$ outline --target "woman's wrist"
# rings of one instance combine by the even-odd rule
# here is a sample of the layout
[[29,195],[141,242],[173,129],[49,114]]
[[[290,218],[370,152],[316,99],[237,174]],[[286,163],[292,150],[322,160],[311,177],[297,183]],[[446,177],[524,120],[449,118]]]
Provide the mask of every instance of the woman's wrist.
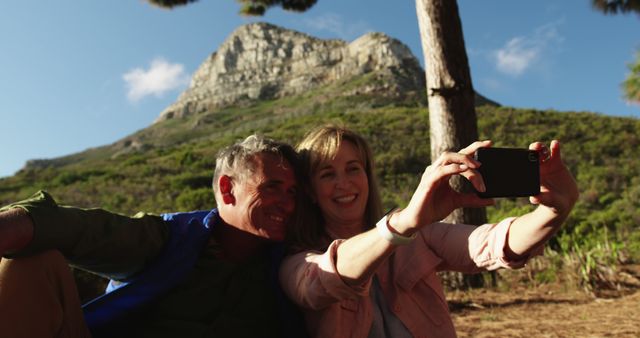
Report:
[[404,209],[396,209],[389,213],[387,219],[388,225],[391,231],[399,235],[408,237],[414,235],[417,231],[416,222],[408,222],[404,220]]
[[559,226],[568,218],[569,212],[560,210],[556,208],[544,205],[540,205],[532,212],[532,216],[536,217],[542,223],[555,228]]
[[416,236],[416,232],[407,233],[398,231],[397,224],[395,226],[391,224],[392,220],[397,213],[396,209],[392,209],[391,211],[384,216],[381,220],[377,222],[376,226],[378,234],[386,240],[395,245],[404,245],[410,243]]
[[556,205],[549,205],[541,204],[536,208],[544,212],[552,214],[556,218],[560,218],[564,219],[568,216],[573,208],[574,203],[569,202],[565,203],[556,203]]

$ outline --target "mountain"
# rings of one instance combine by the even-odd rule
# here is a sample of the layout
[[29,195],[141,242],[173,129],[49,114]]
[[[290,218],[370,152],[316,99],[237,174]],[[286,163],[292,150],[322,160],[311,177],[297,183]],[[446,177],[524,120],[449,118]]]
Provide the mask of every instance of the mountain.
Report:
[[[324,40],[266,23],[253,23],[238,27],[200,66],[193,76],[190,85],[175,102],[161,112],[153,125],[118,141],[113,144],[54,159],[38,159],[28,161],[24,169],[58,167],[93,159],[119,156],[125,153],[143,151],[159,146],[175,145],[186,140],[215,135],[221,130],[208,128],[214,121],[239,119],[242,113],[227,113],[275,100],[291,101],[290,108],[281,107],[263,116],[255,115],[251,117],[254,126],[266,123],[274,118],[282,118],[314,112],[313,105],[322,105],[330,101],[342,100],[355,102],[364,101],[365,105],[381,105],[397,104],[425,106],[427,101],[425,94],[425,74],[417,59],[403,43],[382,33],[368,33],[350,43],[340,40]],[[499,105],[477,93],[476,105]],[[168,124],[168,120],[180,120]]]
[[[236,105],[258,100],[268,100],[297,95],[328,84],[344,82],[367,75],[376,80],[363,82],[341,93],[343,97],[366,93],[399,99],[410,97],[424,97],[425,74],[417,59],[403,43],[382,33],[368,33],[350,43],[340,40],[324,40],[266,23],[254,23],[240,27],[228,37],[218,50],[210,55],[194,74],[189,88],[171,105],[162,112],[156,122],[187,116],[227,106]],[[480,104],[490,103],[486,98],[479,96]]]
[[340,40],[321,40],[302,33],[265,23],[255,23],[242,26],[230,35],[217,51],[210,55],[194,74],[190,85],[177,101],[162,112],[158,121],[185,116],[222,107],[240,104],[250,101],[275,99],[300,94],[323,85],[344,81],[367,74],[375,74],[376,80],[340,94],[349,96],[360,93],[374,93],[391,97],[414,95],[424,87],[424,73],[418,61],[404,44],[381,33],[369,33],[350,43]]

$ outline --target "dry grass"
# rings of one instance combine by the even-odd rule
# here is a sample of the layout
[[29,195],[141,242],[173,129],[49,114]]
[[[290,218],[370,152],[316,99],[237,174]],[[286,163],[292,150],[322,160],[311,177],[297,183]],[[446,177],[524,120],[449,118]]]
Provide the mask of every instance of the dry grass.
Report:
[[[640,337],[640,288],[631,286],[617,291],[611,291],[595,296],[580,290],[568,290],[559,284],[548,284],[530,288],[521,286],[507,291],[490,290],[486,289],[467,291],[449,292],[448,296],[453,318],[459,337]],[[622,277],[630,281],[637,282],[636,276],[640,276],[640,265],[625,266],[621,271]]]

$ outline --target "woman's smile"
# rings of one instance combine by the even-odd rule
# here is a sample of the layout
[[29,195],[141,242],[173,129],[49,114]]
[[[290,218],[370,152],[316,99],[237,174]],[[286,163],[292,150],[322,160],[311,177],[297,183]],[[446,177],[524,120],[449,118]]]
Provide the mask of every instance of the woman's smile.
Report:
[[358,196],[357,194],[348,194],[350,195],[345,195],[338,197],[334,198],[334,200],[336,203],[343,204],[349,204],[349,203],[354,201]]

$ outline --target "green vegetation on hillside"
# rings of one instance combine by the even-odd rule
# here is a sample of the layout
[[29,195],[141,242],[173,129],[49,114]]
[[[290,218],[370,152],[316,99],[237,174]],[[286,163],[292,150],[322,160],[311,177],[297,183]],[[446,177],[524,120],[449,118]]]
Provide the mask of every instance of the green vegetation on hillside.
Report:
[[[401,205],[408,201],[421,173],[430,161],[428,110],[421,105],[422,95],[408,95],[403,101],[378,95],[340,96],[349,83],[322,88],[299,96],[218,110],[156,124],[112,145],[88,150],[82,153],[29,166],[12,177],[0,179],[0,203],[4,204],[25,198],[40,189],[46,189],[62,204],[90,207],[101,206],[112,211],[131,215],[140,210],[158,213],[173,211],[212,208],[214,203],[210,185],[215,156],[219,148],[255,132],[292,143],[298,141],[306,131],[317,125],[329,122],[343,123],[365,135],[375,151],[378,172],[385,206]],[[480,138],[494,140],[495,146],[526,147],[533,140],[549,141],[554,138],[562,141],[564,158],[577,179],[581,193],[580,200],[566,225],[552,241],[549,248],[562,257],[572,257],[577,260],[581,283],[587,288],[597,288],[603,279],[599,267],[608,264],[640,259],[640,137],[640,120],[599,115],[594,113],[541,111],[490,106],[478,107]],[[488,208],[489,221],[496,221],[508,215],[519,214],[531,208],[527,199],[500,199],[496,207]],[[557,275],[540,273],[540,280],[555,280]],[[554,269],[564,264],[560,260]]]

